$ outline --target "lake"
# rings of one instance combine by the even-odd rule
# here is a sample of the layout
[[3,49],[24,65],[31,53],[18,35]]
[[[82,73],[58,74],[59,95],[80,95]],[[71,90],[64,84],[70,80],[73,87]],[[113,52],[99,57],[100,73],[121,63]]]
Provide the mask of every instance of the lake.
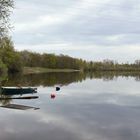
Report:
[[[2,83],[6,86],[14,86],[19,84],[23,86],[34,86],[38,88],[38,93],[32,94],[39,97],[38,99],[22,100],[1,100],[1,106],[4,106],[8,104],[14,104],[35,107],[36,109],[23,110],[0,107],[0,139],[3,140],[140,140],[140,74],[134,73],[124,73],[102,72],[100,73],[53,73],[30,75],[11,75]],[[61,86],[61,91],[55,91],[55,86]],[[51,94],[55,94],[55,98],[51,98]],[[18,95],[21,97],[26,95]]]

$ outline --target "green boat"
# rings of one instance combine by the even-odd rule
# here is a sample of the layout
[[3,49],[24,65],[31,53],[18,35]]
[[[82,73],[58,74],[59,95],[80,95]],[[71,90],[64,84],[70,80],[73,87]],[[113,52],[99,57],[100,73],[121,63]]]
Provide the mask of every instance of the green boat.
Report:
[[0,92],[1,94],[10,95],[19,95],[33,93],[37,93],[37,88],[31,87],[2,87],[0,88]]

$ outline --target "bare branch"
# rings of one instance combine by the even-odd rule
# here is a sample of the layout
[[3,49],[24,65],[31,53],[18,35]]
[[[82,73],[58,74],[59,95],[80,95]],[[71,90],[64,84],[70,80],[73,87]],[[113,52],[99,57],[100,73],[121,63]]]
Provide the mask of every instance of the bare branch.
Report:
[[14,7],[14,1],[12,0],[0,0],[0,38],[1,38],[5,36],[6,36],[6,35],[8,31],[10,26],[9,22],[9,18],[11,11]]

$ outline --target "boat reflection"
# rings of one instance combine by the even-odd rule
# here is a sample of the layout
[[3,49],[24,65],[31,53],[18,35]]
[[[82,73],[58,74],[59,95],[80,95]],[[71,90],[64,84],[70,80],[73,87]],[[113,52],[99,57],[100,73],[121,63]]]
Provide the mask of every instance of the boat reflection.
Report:
[[22,105],[18,104],[9,104],[5,105],[2,105],[1,107],[10,109],[14,109],[23,110],[27,110],[31,109],[36,110],[40,109],[40,108],[29,106]]
[[[0,107],[12,109],[25,110],[31,109],[36,110],[40,109],[40,108],[29,106],[17,104],[11,104],[12,101],[17,99],[18,100],[30,100],[39,98],[39,96],[34,96],[30,94],[38,93],[37,92],[37,88],[21,87],[23,88],[17,87],[1,87],[0,94],[0,102],[1,106]],[[27,95],[28,93],[28,97]]]
[[10,97],[4,96],[6,97],[0,97],[0,100],[4,100],[15,99],[36,99],[40,97],[36,96],[31,96],[19,97]]

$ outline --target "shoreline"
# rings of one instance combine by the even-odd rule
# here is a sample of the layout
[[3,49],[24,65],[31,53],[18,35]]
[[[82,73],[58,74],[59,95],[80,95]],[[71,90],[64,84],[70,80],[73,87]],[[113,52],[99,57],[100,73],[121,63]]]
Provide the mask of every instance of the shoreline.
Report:
[[121,73],[119,72],[124,73],[140,73],[140,69],[120,69],[122,70],[118,69],[114,69],[102,70],[103,69],[97,70],[91,70],[93,71],[89,70],[85,70],[87,71],[82,70],[70,69],[52,69],[48,68],[36,67],[24,67],[22,73],[25,74],[32,74],[47,73],[54,73],[52,72],[57,73],[62,73],[77,72],[90,72],[97,73],[95,72],[110,73],[110,72],[117,73]]
[[45,73],[58,72],[56,73],[64,72],[62,73],[73,72],[79,72],[82,70],[68,69],[51,69],[47,68],[35,67],[24,67],[23,70],[23,74],[34,74]]

